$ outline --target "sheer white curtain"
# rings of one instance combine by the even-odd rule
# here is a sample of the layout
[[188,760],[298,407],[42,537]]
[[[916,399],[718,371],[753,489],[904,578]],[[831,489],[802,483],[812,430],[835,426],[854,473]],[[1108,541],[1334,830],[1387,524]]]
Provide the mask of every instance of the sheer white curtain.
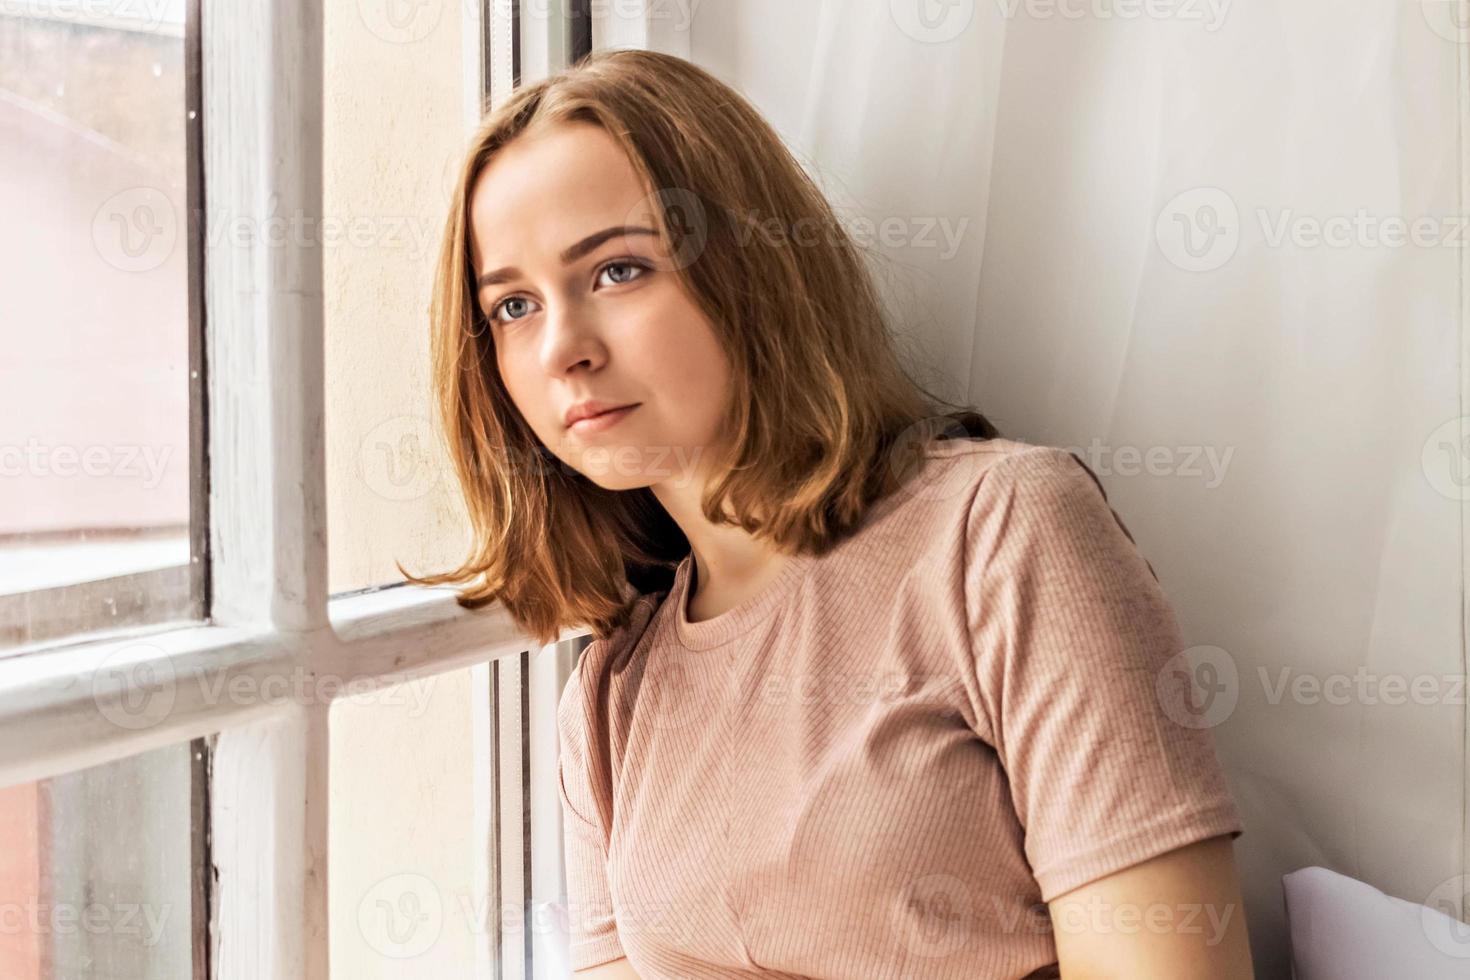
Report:
[[1463,415],[1466,283],[1465,158],[1470,20],[1461,1],[1346,4],[1329,0],[1156,0],[896,0],[872,3],[745,0],[737,4],[654,5],[648,44],[692,58],[749,95],[880,254],[886,294],[923,375],[945,396],[975,402],[1009,437],[1071,447],[1094,467],[1176,605],[1200,684],[1214,693],[1206,711],[1247,825],[1238,846],[1260,976],[1287,976],[1280,875],[1319,863],[1415,902],[1438,902],[1465,869],[1466,731],[1462,520],[1470,485]]

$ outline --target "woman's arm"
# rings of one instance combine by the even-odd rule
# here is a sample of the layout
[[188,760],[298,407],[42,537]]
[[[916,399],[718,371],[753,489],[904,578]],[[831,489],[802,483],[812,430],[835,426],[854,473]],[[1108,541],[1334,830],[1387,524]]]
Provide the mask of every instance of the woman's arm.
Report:
[[629,963],[628,959],[624,957],[586,970],[574,971],[573,976],[582,980],[641,980]]
[[1254,980],[1243,905],[1233,859],[1233,843],[1227,834],[1181,847],[1089,883],[1056,897],[1049,903],[1062,980]]

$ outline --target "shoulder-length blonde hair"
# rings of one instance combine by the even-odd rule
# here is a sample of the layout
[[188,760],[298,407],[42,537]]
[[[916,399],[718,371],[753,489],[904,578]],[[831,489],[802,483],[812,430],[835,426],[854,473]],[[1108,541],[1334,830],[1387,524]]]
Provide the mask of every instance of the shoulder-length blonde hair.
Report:
[[[497,152],[522,134],[567,122],[595,123],[618,141],[656,199],[659,230],[671,255],[692,256],[675,274],[711,322],[731,364],[731,395],[723,430],[733,434],[732,449],[708,487],[702,509],[710,521],[736,524],[787,553],[824,553],[858,526],[869,505],[900,487],[923,441],[955,435],[988,438],[1000,435],[980,413],[949,412],[902,369],[864,254],[837,222],[829,203],[766,121],[735,91],[684,58],[627,48],[593,54],[560,74],[517,91],[486,117],[474,136],[458,177],[442,239],[431,305],[432,371],[437,410],[474,533],[472,551],[456,569],[408,579],[419,584],[468,583],[457,599],[471,609],[499,600],[522,629],[539,643],[552,642],[565,628],[587,626],[600,638],[626,623],[638,595],[667,588],[690,543],[648,489],[609,492],[555,459],[515,408],[500,379],[490,329],[476,298],[471,256],[470,197],[478,177]],[[774,220],[786,237],[754,233]]]

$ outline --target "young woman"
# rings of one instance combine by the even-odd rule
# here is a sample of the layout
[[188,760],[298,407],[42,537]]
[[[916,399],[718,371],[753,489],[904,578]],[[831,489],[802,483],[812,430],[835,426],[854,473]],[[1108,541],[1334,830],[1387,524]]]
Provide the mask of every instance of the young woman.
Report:
[[538,643],[578,625],[593,630],[558,711],[572,968],[586,977],[1028,977],[1235,978],[1253,975],[1231,843],[1243,830],[1206,729],[1177,704],[1182,639],[1161,588],[1090,471],[1069,452],[1004,439],[976,412],[947,412],[903,371],[862,253],[771,127],[737,93],[681,58],[628,50],[596,55],[566,73],[518,92],[483,122],[461,171],[444,237],[432,313],[439,406],[476,539],[461,568],[414,581],[460,583],[465,606],[499,602]]

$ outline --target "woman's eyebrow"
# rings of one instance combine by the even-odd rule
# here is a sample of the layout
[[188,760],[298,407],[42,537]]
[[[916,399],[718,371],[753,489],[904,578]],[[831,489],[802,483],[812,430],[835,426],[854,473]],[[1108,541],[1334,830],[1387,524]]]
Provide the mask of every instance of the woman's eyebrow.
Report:
[[[654,229],[638,226],[617,226],[607,228],[588,236],[563,251],[560,257],[563,265],[568,265],[582,258],[610,239],[621,236],[642,235],[657,237],[657,233]],[[482,274],[477,278],[477,289],[510,281],[521,276],[520,271],[513,267],[507,267]]]

